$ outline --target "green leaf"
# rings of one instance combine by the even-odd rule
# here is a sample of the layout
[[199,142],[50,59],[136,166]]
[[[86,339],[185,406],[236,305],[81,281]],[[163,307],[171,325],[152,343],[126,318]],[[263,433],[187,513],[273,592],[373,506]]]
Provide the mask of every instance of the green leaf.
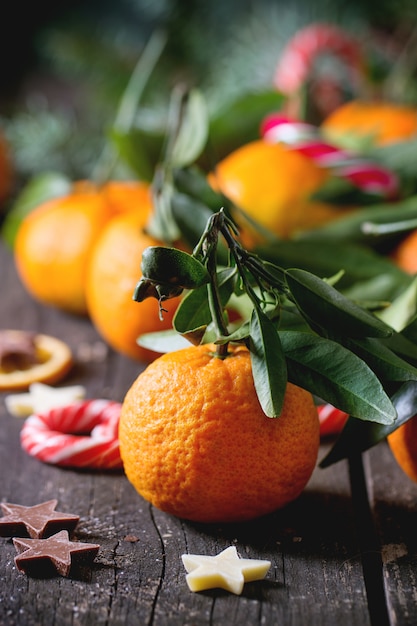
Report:
[[111,140],[118,152],[120,158],[124,161],[140,180],[151,182],[153,178],[156,165],[157,165],[163,143],[163,133],[155,132],[154,134],[151,130],[136,128],[126,131],[112,129],[109,134]]
[[396,410],[397,414],[397,419],[390,424],[380,424],[361,421],[353,418],[349,418],[341,434],[330,451],[320,462],[320,467],[325,468],[341,460],[356,454],[361,453],[374,446],[384,439],[417,413],[417,384],[414,380],[403,384],[399,390],[392,397],[392,403]]
[[407,139],[409,140],[394,143],[388,145],[375,147],[370,151],[370,155],[376,158],[380,164],[395,171],[403,177],[408,178],[415,179],[417,171],[416,167],[417,151],[417,139]]
[[207,270],[203,264],[189,254],[175,248],[159,246],[150,246],[143,251],[141,267],[144,277],[158,283],[181,286],[186,289],[193,289],[201,286],[209,282],[210,278]]
[[45,172],[34,177],[29,181],[20,193],[4,219],[2,230],[2,235],[7,244],[13,248],[16,235],[21,222],[32,210],[47,200],[60,196],[66,195],[71,189],[73,183],[68,177],[58,172]]
[[417,218],[417,195],[400,202],[375,204],[371,207],[355,211],[346,216],[309,231],[305,231],[297,235],[298,239],[312,241],[323,240],[336,243],[344,240],[371,245],[382,239],[391,238],[396,232],[389,232],[377,234],[369,228],[369,224],[382,225],[400,222]]
[[171,200],[171,208],[172,216],[175,221],[182,238],[192,247],[197,244],[206,226],[208,220],[213,212],[204,204],[196,200],[185,194],[174,191]]
[[208,294],[207,285],[203,285],[202,287],[192,290],[183,297],[175,313],[173,320],[173,326],[178,333],[185,334],[207,326],[211,320],[211,315],[208,300]]
[[282,410],[287,382],[287,372],[286,363],[279,336],[275,325],[259,308],[254,308],[250,324],[250,354],[255,387],[259,401],[266,415],[270,417],[276,417],[280,415]]
[[189,92],[179,131],[176,137],[170,157],[170,162],[173,167],[183,167],[191,164],[199,157],[206,144],[208,137],[209,121],[207,108],[205,99],[199,90],[194,89]]
[[212,212],[217,211],[224,205],[225,197],[221,194],[215,191],[208,182],[206,174],[195,165],[185,168],[177,168],[173,170],[174,180],[174,186],[179,193],[186,195],[202,204],[207,206]]
[[368,336],[387,337],[393,333],[391,328],[365,309],[361,308],[330,285],[316,276],[304,270],[298,269],[289,269],[286,273],[287,284],[296,303],[303,315],[321,328],[326,332],[334,328],[339,333],[341,329],[345,335],[351,337],[364,337]]
[[261,120],[272,111],[280,109],[283,103],[283,96],[275,90],[258,91],[241,94],[227,102],[211,116],[210,125],[210,137],[212,144],[216,146],[216,152],[219,159],[228,154],[234,149],[248,142],[259,138],[259,125]]
[[404,329],[402,330],[401,335],[409,341],[413,343],[415,346],[416,351],[417,349],[417,313],[410,321]]
[[[211,324],[212,318],[209,305],[207,284],[200,287],[192,290],[183,298],[175,313],[173,321],[173,325],[176,331],[182,334],[186,334]],[[235,273],[234,269],[227,268],[218,272],[218,278],[220,298],[223,305],[225,307],[234,289],[234,281]]]
[[174,193],[174,188],[170,179],[163,168],[157,168],[152,183],[152,193],[153,211],[146,225],[147,232],[154,238],[167,244],[177,241],[181,237],[181,233],[172,214],[172,201]]
[[165,353],[179,350],[190,346],[190,343],[183,337],[173,330],[166,330],[164,331],[159,331],[151,333],[147,333],[142,335],[137,338],[138,345],[153,351],[161,353]]
[[286,269],[295,267],[307,270],[319,276],[333,276],[343,269],[344,273],[338,285],[341,291],[374,279],[384,279],[375,295],[380,299],[384,299],[393,292],[398,292],[410,283],[410,276],[398,267],[389,259],[364,246],[348,242],[330,241],[326,240],[314,241],[300,240],[280,241],[270,245],[259,246],[256,250],[260,257]]
[[417,340],[414,336],[414,331],[411,332],[411,337],[407,337],[407,328],[402,333],[394,333],[390,338],[379,340],[393,352],[398,355],[409,363],[417,367]]
[[387,346],[383,344],[380,340],[372,338],[364,338],[355,340],[348,340],[345,344],[346,347],[354,352],[368,364],[381,381],[385,383],[400,382],[412,380],[417,380],[417,369],[405,360],[398,356]]
[[364,361],[343,346],[333,341],[309,333],[293,331],[279,331],[281,341],[287,361],[288,375],[289,380],[307,390],[343,411],[360,419],[389,424],[395,420],[396,414],[394,409],[380,382],[376,376]]
[[377,315],[377,309],[381,310],[402,294],[404,290],[408,288],[412,280],[410,275],[402,277],[399,280],[394,274],[384,272],[379,275],[363,281],[359,281],[344,289],[343,294],[355,302],[360,303],[366,308],[376,311]]
[[336,176],[332,176],[315,192],[311,196],[312,200],[328,203],[342,207],[362,206],[369,204],[374,204],[381,199],[381,195],[363,191],[357,186],[345,179]]
[[408,324],[416,315],[417,299],[417,278],[414,278],[407,289],[397,297],[392,304],[376,314],[376,315],[387,324],[399,332],[405,328]]

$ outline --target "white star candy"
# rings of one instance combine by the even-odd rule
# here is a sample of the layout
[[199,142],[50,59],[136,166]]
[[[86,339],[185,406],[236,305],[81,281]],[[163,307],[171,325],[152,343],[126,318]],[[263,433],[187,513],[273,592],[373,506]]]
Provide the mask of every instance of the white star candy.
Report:
[[186,579],[189,589],[194,592],[200,591],[213,588],[221,588],[238,595],[242,594],[244,583],[263,579],[271,566],[271,561],[240,558],[235,547],[231,546],[214,556],[183,554],[182,559],[185,568],[188,573]]
[[85,387],[78,385],[55,388],[42,383],[32,383],[29,388],[29,392],[25,393],[15,394],[6,396],[5,401],[8,412],[17,417],[26,417],[32,414],[44,412],[54,408],[68,405],[85,397]]

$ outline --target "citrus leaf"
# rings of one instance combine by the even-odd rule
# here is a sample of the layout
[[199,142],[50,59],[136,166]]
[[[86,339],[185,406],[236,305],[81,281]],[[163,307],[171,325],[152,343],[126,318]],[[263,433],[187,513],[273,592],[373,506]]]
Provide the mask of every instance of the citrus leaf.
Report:
[[404,331],[400,333],[395,333],[389,338],[381,340],[381,343],[387,346],[390,350],[404,359],[409,363],[417,367],[417,339],[413,336],[415,331],[412,331],[410,337],[407,336],[407,329],[404,329]]
[[400,426],[417,414],[417,384],[414,380],[403,384],[399,390],[392,397],[392,403],[396,410],[397,414],[397,419],[393,423],[384,425],[371,422],[361,421],[353,418],[349,418],[342,432],[328,454],[321,460],[319,464],[321,468],[327,467],[341,460],[356,454],[361,453],[374,446],[383,440]]
[[270,417],[276,417],[280,415],[282,410],[287,382],[287,372],[286,363],[279,336],[275,325],[259,308],[254,308],[250,323],[250,356],[255,387],[259,401],[266,415]]
[[417,299],[417,278],[414,278],[407,289],[398,296],[391,304],[391,305],[376,314],[383,321],[396,330],[399,331],[403,330],[416,315]]
[[198,158],[204,148],[208,138],[209,121],[207,108],[205,99],[199,90],[194,89],[189,92],[179,131],[176,137],[170,157],[170,162],[173,167],[183,167],[191,164]]
[[58,172],[46,172],[35,176],[29,181],[20,193],[11,208],[6,215],[2,228],[2,235],[7,244],[11,247],[13,247],[16,234],[22,220],[35,208],[44,202],[50,199],[67,194],[71,189],[73,182],[66,176]]
[[365,309],[361,308],[330,285],[316,276],[302,269],[289,269],[286,273],[287,284],[298,307],[304,316],[325,330],[334,329],[339,332],[341,328],[344,334],[351,337],[364,337],[368,336],[387,337],[391,335],[393,331],[391,328]]
[[197,244],[206,226],[208,220],[213,212],[204,204],[196,200],[185,194],[174,191],[171,198],[171,212],[182,238],[192,247]]
[[[202,285],[201,287],[194,289],[184,296],[176,311],[173,321],[173,325],[176,331],[182,334],[190,333],[196,330],[209,325],[212,321],[212,317],[209,305],[207,285]],[[218,278],[220,298],[223,305],[225,307],[234,289],[234,279],[235,273],[234,269],[227,268],[218,272]]]
[[208,295],[207,284],[199,288],[194,289],[185,295],[179,305],[175,313],[173,320],[174,329],[179,333],[184,334],[189,333],[206,326],[211,320],[211,316],[208,301]]
[[380,163],[389,168],[396,171],[399,174],[406,177],[411,177],[415,182],[416,170],[417,146],[417,139],[408,139],[405,141],[401,141],[382,146],[374,147],[370,152]]
[[258,247],[256,251],[262,259],[267,260],[283,268],[290,268],[295,267],[307,270],[319,276],[333,276],[342,269],[344,273],[338,284],[340,290],[344,291],[348,288],[370,280],[383,278],[383,282],[376,296],[380,299],[391,298],[391,293],[400,291],[410,283],[410,276],[398,267],[389,259],[364,246],[348,242],[321,240],[319,245],[314,241],[291,240]]
[[339,207],[346,206],[362,206],[375,203],[382,198],[379,194],[372,194],[361,189],[348,180],[337,176],[333,176],[326,180],[326,182],[316,191],[310,196],[313,200],[332,204]]
[[165,353],[179,350],[190,346],[190,342],[173,330],[167,330],[163,331],[159,331],[151,333],[147,333],[142,335],[137,338],[138,345],[153,351],[161,353]]
[[249,338],[250,334],[250,323],[249,321],[240,325],[237,329],[232,332],[226,337],[217,340],[216,343],[221,344],[232,342],[241,342]]
[[[320,240],[326,240],[336,242],[344,240],[348,240],[360,243],[367,243],[374,244],[377,240],[376,233],[369,228],[369,224],[382,225],[401,222],[417,218],[417,196],[413,196],[400,202],[392,203],[385,203],[377,204],[367,208],[362,208],[338,219],[321,226],[308,231],[304,231],[296,235],[298,239],[315,241]],[[398,233],[394,232],[381,233],[378,237],[379,240],[389,238]]]
[[159,246],[150,246],[144,250],[142,257],[141,267],[144,277],[151,280],[162,284],[177,285],[187,289],[193,289],[201,286],[209,282],[209,275],[207,270],[203,264],[189,254],[175,248]]
[[128,131],[121,131],[117,129],[111,129],[109,136],[117,151],[120,159],[122,159],[137,176],[141,180],[151,182],[160,155],[160,151],[163,144],[163,134],[158,133],[154,134],[150,131],[144,130],[138,128],[134,128]]
[[213,144],[221,147],[220,154],[218,149],[218,158],[230,153],[233,149],[251,141],[259,138],[259,122],[270,112],[281,108],[284,98],[275,89],[254,91],[247,93],[240,93],[226,102],[211,116],[210,125],[210,137]]
[[309,333],[294,331],[279,331],[280,337],[287,361],[288,379],[343,411],[360,419],[378,422],[384,424],[390,424],[395,420],[396,414],[393,406],[377,377],[363,360],[341,345],[333,341]]
[[414,344],[415,349],[417,349],[417,313],[413,318],[401,332],[401,336]]
[[174,186],[179,193],[184,194],[195,200],[207,206],[213,212],[218,211],[225,201],[225,197],[221,194],[217,192],[212,188],[207,179],[207,175],[196,166],[194,165],[186,168],[177,168],[173,170],[174,180]]
[[147,222],[146,227],[147,232],[154,238],[166,244],[177,241],[181,237],[181,233],[172,215],[172,208],[171,204],[174,193],[174,188],[169,175],[167,177],[164,168],[157,168],[152,183],[152,198],[153,210]]
[[397,355],[390,348],[374,338],[363,338],[355,340],[348,340],[345,344],[345,346],[365,361],[371,368],[381,381],[386,383],[413,380],[417,380],[417,369],[412,365]]

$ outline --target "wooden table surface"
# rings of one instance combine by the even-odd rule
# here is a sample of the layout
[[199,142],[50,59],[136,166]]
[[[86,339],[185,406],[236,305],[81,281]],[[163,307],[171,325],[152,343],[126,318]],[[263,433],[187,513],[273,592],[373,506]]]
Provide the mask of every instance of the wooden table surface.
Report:
[[[0,400],[0,500],[29,506],[51,499],[58,499],[57,510],[81,516],[74,538],[101,545],[93,566],[83,578],[30,578],[16,569],[14,562],[15,550],[11,539],[0,538],[0,626],[82,626],[86,625],[127,626],[267,625],[292,626],[401,626],[417,624],[417,488],[397,467],[386,444],[382,443],[359,458],[341,462],[324,470],[317,468],[302,496],[288,507],[262,519],[245,524],[207,525],[186,522],[156,510],[138,495],[122,473],[63,470],[28,456],[20,447],[19,434],[24,420],[11,416],[5,406],[3,393]],[[88,320],[36,304],[25,292],[16,275],[11,252],[0,243],[0,327],[45,332],[65,340],[73,350],[76,362],[70,376],[60,384],[83,384],[87,390],[87,397],[121,399],[144,365],[122,357],[106,347]],[[246,584],[241,597],[217,589],[193,594],[187,587],[181,553],[214,554],[234,544],[242,557],[271,560],[272,566],[264,580]],[[323,444],[320,454],[322,459],[329,444]]]

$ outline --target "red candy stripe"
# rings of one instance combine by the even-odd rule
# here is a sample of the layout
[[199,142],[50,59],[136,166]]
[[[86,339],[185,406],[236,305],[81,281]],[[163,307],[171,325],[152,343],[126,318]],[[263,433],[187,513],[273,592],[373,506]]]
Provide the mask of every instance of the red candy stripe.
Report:
[[364,72],[364,65],[362,52],[357,42],[342,30],[335,26],[327,24],[312,24],[298,31],[290,41],[284,50],[275,74],[274,81],[276,88],[286,95],[291,95],[302,87],[313,67],[316,59],[320,53],[331,53],[345,63],[351,73],[354,83]]
[[121,404],[110,400],[97,399],[85,401],[75,402],[67,406],[54,408],[46,412],[30,416],[25,422],[21,431],[21,446],[27,453],[44,462],[64,467],[72,467],[102,469],[114,469],[122,467],[122,462],[120,457],[118,435],[118,426],[121,408]]
[[318,411],[320,426],[320,436],[324,437],[339,434],[345,425],[348,418],[348,414],[336,408],[330,404],[326,404],[318,406]]
[[264,140],[273,143],[285,143],[289,149],[299,152],[312,160],[320,167],[330,168],[334,176],[343,178],[359,189],[367,193],[378,195],[389,200],[395,199],[399,192],[399,182],[395,173],[378,164],[328,143],[323,140],[318,129],[312,125],[292,120],[280,113],[274,113],[269,115],[262,121],[260,131]]

